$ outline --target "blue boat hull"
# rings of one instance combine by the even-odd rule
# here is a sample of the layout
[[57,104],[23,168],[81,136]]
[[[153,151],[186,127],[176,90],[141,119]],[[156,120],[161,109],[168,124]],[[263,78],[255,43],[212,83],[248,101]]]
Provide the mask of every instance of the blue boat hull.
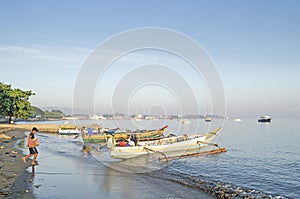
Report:
[[258,119],[258,122],[266,123],[270,123],[271,122],[271,118],[267,119]]

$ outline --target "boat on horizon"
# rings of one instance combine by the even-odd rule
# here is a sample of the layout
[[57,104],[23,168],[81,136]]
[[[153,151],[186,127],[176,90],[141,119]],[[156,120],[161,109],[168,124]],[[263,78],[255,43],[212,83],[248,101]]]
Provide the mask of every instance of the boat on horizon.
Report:
[[179,122],[183,124],[190,124],[190,121],[187,119],[180,119]]
[[239,118],[236,118],[232,121],[236,122],[240,122],[243,121]]
[[107,147],[109,151],[111,158],[122,159],[126,159],[133,158],[138,156],[156,153],[162,154],[166,157],[166,153],[179,152],[183,152],[185,153],[197,149],[201,149],[207,146],[212,145],[216,146],[210,142],[217,136],[217,135],[221,127],[219,127],[205,134],[188,135],[184,135],[172,137],[164,138],[158,140],[152,141],[147,141],[135,143],[124,144],[117,143],[114,137],[109,138],[107,142]]
[[212,118],[208,116],[205,117],[205,122],[211,122]]
[[258,122],[265,123],[270,123],[271,121],[271,117],[269,116],[260,116],[262,117],[258,118]]

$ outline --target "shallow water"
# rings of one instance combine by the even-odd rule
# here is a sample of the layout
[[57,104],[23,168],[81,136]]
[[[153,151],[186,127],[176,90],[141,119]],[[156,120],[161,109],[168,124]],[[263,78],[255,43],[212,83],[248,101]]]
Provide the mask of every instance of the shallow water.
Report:
[[[199,198],[212,198],[208,194],[204,193],[200,190],[195,189],[165,180],[149,176],[145,176],[126,172],[121,172],[106,166],[93,157],[91,154],[86,154],[81,152],[82,144],[72,137],[39,133],[38,137],[40,142],[39,150],[38,165],[34,167],[34,174],[31,179],[34,185],[34,193],[37,198],[83,198],[85,197],[92,198],[158,198],[162,196],[166,198]],[[32,173],[32,166],[27,170]],[[23,152],[27,153],[26,148]],[[186,196],[187,192],[190,195]]]
[[[38,158],[39,165],[35,167],[34,185],[38,187],[33,189],[37,198],[79,198],[89,196],[89,198],[158,198],[162,194],[167,198],[198,198],[209,197],[199,189],[204,186],[222,186],[226,188],[239,189],[248,194],[257,197],[264,195],[283,196],[290,198],[300,198],[300,133],[297,129],[298,120],[275,120],[268,124],[257,123],[256,120],[245,120],[241,122],[226,121],[217,142],[221,146],[227,148],[228,152],[216,155],[196,157],[174,160],[159,166],[159,170],[144,174],[135,174],[118,171],[120,163],[104,163],[112,166],[104,166],[102,161],[97,160],[93,155],[81,153],[82,144],[71,137],[39,133],[40,144],[39,148],[40,154]],[[222,120],[213,120],[210,124],[202,121],[192,120],[190,124],[182,125],[177,121],[167,121],[169,126],[167,133],[175,133],[179,134],[186,133],[203,132],[223,124]],[[113,121],[102,121],[103,126],[112,128],[118,126],[131,129],[142,128],[157,128],[165,125],[166,121],[155,121],[151,123],[147,121],[141,121],[138,126],[130,121],[118,121],[118,125]],[[84,123],[91,123],[91,121],[78,121]],[[125,166],[122,170],[128,171]],[[155,161],[155,166],[159,165]],[[153,161],[150,166],[154,165]]]

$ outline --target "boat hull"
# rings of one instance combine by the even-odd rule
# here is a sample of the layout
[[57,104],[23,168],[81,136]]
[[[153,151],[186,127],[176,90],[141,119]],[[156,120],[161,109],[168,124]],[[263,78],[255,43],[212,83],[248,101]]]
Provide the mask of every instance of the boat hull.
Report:
[[192,138],[188,138],[184,139],[184,136],[180,136],[172,138],[167,138],[161,139],[157,141],[151,142],[146,143],[148,142],[143,143],[143,146],[129,146],[123,147],[119,146],[115,146],[110,149],[110,156],[113,158],[124,159],[133,158],[141,155],[145,155],[149,154],[158,153],[164,154],[174,152],[183,151],[183,152],[196,149],[200,149],[208,145],[207,143],[211,142],[216,136],[219,129],[216,132],[214,131],[200,137],[199,136],[195,136]]
[[83,142],[86,143],[103,143],[107,141],[106,137],[102,136],[96,136],[98,137],[92,136],[85,136],[87,137],[83,137]]
[[271,119],[258,119],[258,122],[265,123],[270,123],[271,121]]
[[[166,128],[167,127],[164,127],[158,130],[140,131],[136,132],[120,133],[116,133],[114,134],[114,138],[117,140],[122,138],[125,139],[129,139],[130,135],[135,135],[140,141],[155,140],[162,138],[162,136]],[[109,139],[108,138],[112,136],[112,135],[104,133],[102,134],[96,134],[89,136],[83,136],[83,142],[86,143],[100,143],[105,142]]]

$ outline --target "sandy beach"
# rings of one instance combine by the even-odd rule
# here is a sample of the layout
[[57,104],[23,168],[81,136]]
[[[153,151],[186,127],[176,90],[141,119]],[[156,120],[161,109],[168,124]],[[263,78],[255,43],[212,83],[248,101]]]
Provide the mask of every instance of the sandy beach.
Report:
[[[29,199],[34,198],[32,191],[32,185],[30,179],[32,175],[25,170],[27,169],[29,164],[27,165],[24,164],[21,159],[23,156],[22,152],[14,147],[17,141],[25,137],[23,130],[17,130],[11,131],[8,129],[0,128],[0,135],[2,135],[2,138],[0,138],[0,179],[1,177],[0,186],[0,197],[11,198],[20,198]],[[4,139],[5,136],[12,137],[12,139]]]

